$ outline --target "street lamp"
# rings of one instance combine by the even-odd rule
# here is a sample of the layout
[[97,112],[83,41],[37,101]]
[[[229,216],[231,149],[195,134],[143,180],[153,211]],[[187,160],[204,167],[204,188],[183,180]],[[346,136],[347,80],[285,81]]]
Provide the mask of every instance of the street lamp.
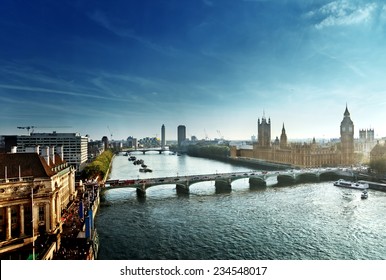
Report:
[[34,213],[33,208],[34,204],[33,195],[34,194],[33,185],[31,188],[31,207],[32,205],[31,209],[32,225],[32,256],[33,260],[35,260],[35,243],[34,226]]

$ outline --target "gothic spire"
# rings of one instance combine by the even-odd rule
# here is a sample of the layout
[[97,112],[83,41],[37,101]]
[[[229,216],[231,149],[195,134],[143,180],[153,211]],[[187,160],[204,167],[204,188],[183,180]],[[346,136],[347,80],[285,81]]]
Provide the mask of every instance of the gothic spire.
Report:
[[350,114],[348,110],[347,103],[346,104],[346,108],[344,114],[345,117],[350,117]]

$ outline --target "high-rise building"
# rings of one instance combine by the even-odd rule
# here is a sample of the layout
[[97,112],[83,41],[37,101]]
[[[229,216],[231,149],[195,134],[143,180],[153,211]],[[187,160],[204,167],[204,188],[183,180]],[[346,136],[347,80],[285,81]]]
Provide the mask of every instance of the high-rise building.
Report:
[[81,171],[82,165],[86,163],[88,158],[88,136],[82,136],[78,133],[58,133],[54,131],[53,133],[31,133],[30,135],[26,135],[16,136],[17,152],[25,152],[32,147],[40,146],[41,147],[56,147],[63,146],[63,157],[66,162],[71,165],[75,167],[77,171]]
[[127,139],[127,146],[128,148],[132,148],[136,149],[137,147],[137,138],[132,137],[134,136],[129,136]]
[[186,140],[186,127],[183,125],[179,125],[177,130],[178,140],[177,138],[178,142],[178,147],[181,147],[182,143],[182,142]]
[[165,135],[165,125],[163,124],[161,128],[161,149],[165,149],[166,142]]
[[104,148],[104,150],[107,150],[109,147],[109,140],[107,136],[103,136],[101,140],[103,144]]

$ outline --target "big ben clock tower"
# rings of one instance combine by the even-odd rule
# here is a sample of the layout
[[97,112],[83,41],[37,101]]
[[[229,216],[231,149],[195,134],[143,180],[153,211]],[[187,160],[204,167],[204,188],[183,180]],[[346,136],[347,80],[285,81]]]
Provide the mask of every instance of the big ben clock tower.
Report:
[[354,162],[354,126],[352,121],[350,117],[350,114],[346,104],[346,109],[344,113],[344,117],[342,121],[340,126],[341,144],[341,164],[346,165],[352,165]]

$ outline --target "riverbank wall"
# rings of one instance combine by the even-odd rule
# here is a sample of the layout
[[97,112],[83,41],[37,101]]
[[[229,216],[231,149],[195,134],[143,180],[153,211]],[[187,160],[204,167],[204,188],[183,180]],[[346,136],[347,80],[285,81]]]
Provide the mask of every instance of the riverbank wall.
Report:
[[232,164],[234,165],[248,167],[253,169],[262,170],[272,171],[275,170],[283,170],[294,169],[293,165],[285,164],[275,163],[257,159],[240,157],[235,158],[231,157],[211,156],[199,156],[189,155],[189,152],[188,154],[189,156],[210,159],[215,160],[223,162]]
[[110,162],[109,165],[107,172],[105,174],[104,178],[99,182],[100,186],[104,186],[105,183],[108,179],[111,173],[112,167],[113,162],[116,155],[114,153],[113,157],[112,157]]

